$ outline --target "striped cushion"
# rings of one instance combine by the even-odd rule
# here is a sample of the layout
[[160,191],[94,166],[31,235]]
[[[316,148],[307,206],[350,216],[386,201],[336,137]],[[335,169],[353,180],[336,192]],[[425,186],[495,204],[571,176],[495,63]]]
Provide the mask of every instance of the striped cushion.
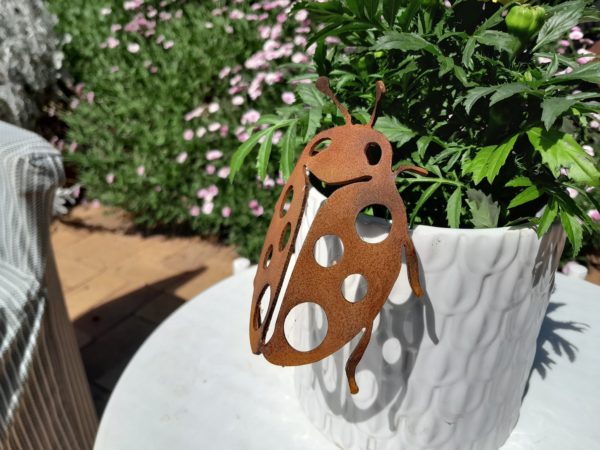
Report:
[[83,450],[92,448],[97,422],[72,326],[69,321],[57,278],[49,240],[49,227],[55,189],[65,180],[60,154],[39,136],[0,121],[0,450],[49,450]]

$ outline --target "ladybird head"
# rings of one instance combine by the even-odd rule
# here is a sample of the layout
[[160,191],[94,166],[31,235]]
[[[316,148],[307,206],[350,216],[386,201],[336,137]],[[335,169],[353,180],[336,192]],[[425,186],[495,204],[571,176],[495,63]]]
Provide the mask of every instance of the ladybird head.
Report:
[[[341,104],[330,89],[328,79],[321,76],[316,83],[316,87],[333,101],[344,116],[345,124],[320,133],[314,138],[309,147],[309,161],[307,165],[308,170],[316,177],[327,184],[338,185],[367,180],[379,175],[392,173],[392,146],[383,134],[373,128],[377,117],[381,99],[386,90],[382,81],[376,81],[376,101],[369,122],[365,124],[353,124],[351,116],[347,109]],[[318,148],[325,143],[329,144],[319,152]]]

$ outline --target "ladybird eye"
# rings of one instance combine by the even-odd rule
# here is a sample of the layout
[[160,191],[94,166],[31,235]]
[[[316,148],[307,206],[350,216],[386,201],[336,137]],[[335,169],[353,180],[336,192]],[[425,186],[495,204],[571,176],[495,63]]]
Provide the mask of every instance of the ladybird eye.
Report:
[[367,160],[370,165],[374,165],[378,164],[380,160],[382,155],[382,151],[379,145],[375,143],[369,143],[365,149],[365,153]]
[[316,144],[310,152],[310,156],[313,156],[318,153],[322,151],[327,149],[330,145],[332,141],[330,140],[332,139],[324,139]]

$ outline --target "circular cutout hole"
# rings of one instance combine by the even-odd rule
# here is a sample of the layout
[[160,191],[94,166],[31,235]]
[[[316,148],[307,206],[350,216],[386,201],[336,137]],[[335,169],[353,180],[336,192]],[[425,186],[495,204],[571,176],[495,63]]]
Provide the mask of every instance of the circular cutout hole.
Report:
[[396,338],[388,338],[384,343],[382,347],[382,355],[384,359],[387,363],[391,365],[396,364],[400,360],[401,352],[401,345],[400,341]]
[[257,326],[257,328],[262,325],[266,317],[267,312],[269,307],[271,294],[270,286],[267,284],[261,293],[258,300],[255,312],[259,315],[255,319],[255,323]]
[[284,249],[287,245],[291,235],[291,223],[288,222],[284,228],[284,229],[281,236],[279,244],[279,251],[283,251]]
[[331,267],[339,262],[343,256],[344,248],[343,243],[339,237],[335,235],[325,235],[318,239],[315,243],[314,249],[313,249],[316,262],[321,266],[326,268]]
[[291,347],[300,352],[306,352],[316,349],[323,341],[327,333],[327,317],[324,310],[320,305],[312,302],[305,302],[295,306],[288,314],[285,319],[284,326],[284,331],[286,339]]
[[386,206],[378,204],[373,204],[362,209],[355,221],[355,226],[357,233],[363,242],[374,244],[382,242],[389,236],[390,227],[380,221],[376,220],[373,216],[379,217],[389,221],[392,220],[391,212]]
[[266,269],[269,265],[271,261],[273,253],[273,247],[274,246],[270,245],[265,255],[263,263],[263,267]]
[[287,191],[285,195],[283,203],[281,205],[280,213],[280,217],[284,217],[287,212],[291,204],[293,197],[293,186],[290,186]]
[[379,145],[375,143],[369,143],[365,149],[365,153],[367,160],[370,165],[377,165],[381,159],[382,151]]
[[310,156],[313,156],[318,153],[325,150],[329,147],[331,143],[331,139],[324,139],[318,142],[317,142],[313,148],[310,152]]
[[352,274],[345,278],[342,283],[341,290],[343,296],[347,301],[352,302],[356,302],[362,300],[366,296],[368,288],[368,283],[366,279],[363,275],[359,274]]
[[356,373],[356,382],[359,387],[359,392],[351,397],[358,409],[366,410],[371,407],[377,399],[378,391],[378,385],[376,376],[371,370],[361,370]]

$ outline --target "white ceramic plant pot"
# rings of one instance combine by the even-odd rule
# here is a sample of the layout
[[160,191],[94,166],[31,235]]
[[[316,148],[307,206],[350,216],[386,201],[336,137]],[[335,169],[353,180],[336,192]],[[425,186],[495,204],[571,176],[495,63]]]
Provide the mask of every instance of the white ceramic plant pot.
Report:
[[[554,276],[564,244],[564,235],[560,227],[555,227],[540,240],[531,228],[466,230],[418,226],[411,234],[420,262],[421,279],[426,293],[421,299],[411,294],[404,264],[400,276],[378,318],[368,347],[357,369],[358,395],[350,395],[344,370],[346,360],[357,342],[356,338],[335,354],[317,363],[296,368],[295,385],[300,404],[312,423],[333,442],[344,449],[418,449],[496,450],[505,442],[517,421],[522,398],[535,355],[537,338],[554,283]],[[321,341],[326,331],[326,321],[315,306],[292,319],[294,340],[310,344]],[[311,188],[296,247],[300,248],[319,206],[326,198]],[[386,233],[390,226],[386,221],[360,215],[357,228],[362,236],[376,237]],[[316,245],[316,255],[334,261],[342,257],[340,245]],[[346,286],[346,293],[366,288],[360,283]]]

